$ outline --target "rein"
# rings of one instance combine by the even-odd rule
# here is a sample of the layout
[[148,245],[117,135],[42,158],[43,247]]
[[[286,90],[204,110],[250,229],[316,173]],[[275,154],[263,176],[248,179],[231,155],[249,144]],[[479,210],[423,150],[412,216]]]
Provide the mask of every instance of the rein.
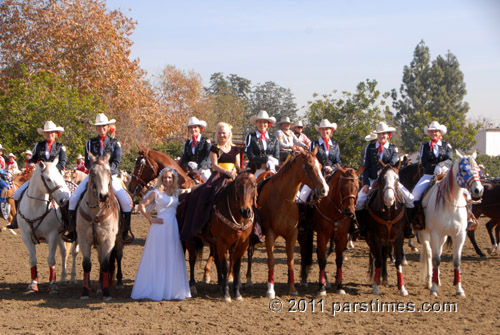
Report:
[[[330,196],[325,197],[329,200],[329,201],[334,207],[339,214],[343,215],[343,211],[345,208],[343,204],[345,200],[352,198],[356,200],[357,194],[350,194],[344,197],[342,197],[342,188],[340,188],[340,184],[339,182],[340,203],[341,208],[340,209]],[[334,220],[333,220],[326,216],[320,209],[318,205],[318,201],[314,205],[314,206],[320,215],[326,220],[333,223],[339,222]],[[357,180],[357,178],[349,177],[345,177],[341,175],[339,179],[350,180]]]
[[138,182],[144,187],[148,186],[147,185],[147,184],[141,177],[143,173],[145,166],[148,166],[153,172],[153,176],[157,176],[158,175],[158,171],[154,167],[148,160],[148,159],[145,155],[141,155],[140,166],[138,171],[137,174],[134,172],[131,178],[132,180],[134,179]]

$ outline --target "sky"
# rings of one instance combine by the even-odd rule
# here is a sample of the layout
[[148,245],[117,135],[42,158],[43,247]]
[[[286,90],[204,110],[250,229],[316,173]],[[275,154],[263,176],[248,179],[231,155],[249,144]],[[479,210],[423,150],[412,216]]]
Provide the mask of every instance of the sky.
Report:
[[500,126],[500,0],[422,0],[416,1],[386,0],[308,0],[255,0],[251,1],[187,0],[107,0],[108,9],[119,9],[127,16],[138,22],[136,28],[130,37],[134,43],[131,58],[140,58],[140,66],[153,76],[158,75],[167,64],[184,71],[195,71],[201,75],[204,85],[208,86],[210,75],[219,71],[225,75],[234,74],[250,80],[254,85],[272,81],[283,88],[289,88],[296,98],[297,105],[302,112],[307,108],[307,102],[313,99],[313,93],[328,94],[335,90],[354,92],[357,84],[368,79],[377,81],[379,90],[384,92],[401,87],[404,66],[410,65],[416,45],[423,40],[430,50],[432,60],[449,52],[457,56],[468,92],[464,100],[470,104],[469,119],[486,118]]

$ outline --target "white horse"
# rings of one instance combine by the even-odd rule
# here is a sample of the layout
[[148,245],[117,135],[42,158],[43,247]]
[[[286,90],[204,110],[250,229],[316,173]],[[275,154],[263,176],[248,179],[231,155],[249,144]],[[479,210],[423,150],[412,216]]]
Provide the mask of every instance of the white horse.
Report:
[[460,268],[462,249],[466,238],[467,216],[467,204],[464,194],[464,188],[467,188],[474,198],[480,198],[483,192],[483,188],[478,175],[478,166],[475,160],[475,154],[471,156],[463,156],[457,151],[458,158],[454,163],[443,180],[433,186],[425,196],[422,203],[425,211],[425,230],[420,232],[423,246],[420,261],[424,280],[432,295],[437,296],[439,281],[439,265],[441,260],[442,248],[447,236],[451,236],[453,243],[453,259],[455,275],[454,281],[457,296],[466,296],[462,288],[460,276]]
[[62,269],[61,278],[61,282],[66,281],[66,247],[60,235],[63,225],[61,214],[59,206],[63,206],[69,199],[69,191],[63,178],[56,166],[57,162],[39,162],[34,172],[27,189],[21,200],[17,213],[17,219],[22,238],[29,252],[29,260],[31,268],[31,282],[27,290],[33,292],[38,292],[37,262],[35,245],[42,240],[46,240],[49,247],[48,265],[50,270],[49,281],[49,293],[58,293],[58,288],[56,283],[55,266],[55,255],[58,244],[62,260],[61,265]]

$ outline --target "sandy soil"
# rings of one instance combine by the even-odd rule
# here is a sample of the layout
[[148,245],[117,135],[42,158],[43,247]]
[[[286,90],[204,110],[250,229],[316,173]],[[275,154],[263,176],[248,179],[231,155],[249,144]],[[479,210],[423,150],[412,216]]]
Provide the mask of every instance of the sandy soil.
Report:
[[[27,251],[19,235],[15,236],[7,231],[0,232],[0,301],[1,311],[0,332],[22,334],[53,334],[60,333],[91,334],[197,333],[204,334],[270,333],[277,334],[304,333],[354,334],[359,333],[383,334],[390,333],[500,333],[500,319],[498,315],[500,303],[500,258],[497,254],[480,261],[468,240],[464,248],[462,268],[462,279],[467,298],[459,298],[454,295],[453,270],[450,250],[444,253],[441,274],[440,297],[432,298],[420,282],[418,256],[407,248],[409,265],[404,267],[405,282],[410,295],[402,298],[397,291],[395,270],[391,266],[389,274],[389,287],[382,287],[380,296],[373,295],[367,279],[368,247],[363,243],[356,243],[356,247],[348,253],[343,272],[347,295],[337,295],[332,288],[322,300],[316,297],[318,272],[316,262],[310,275],[308,287],[298,285],[299,297],[288,296],[285,254],[281,238],[276,249],[277,265],[275,271],[276,291],[284,308],[279,312],[270,311],[270,301],[265,297],[267,272],[265,248],[258,248],[254,260],[253,277],[254,287],[242,289],[243,302],[222,303],[218,287],[214,282],[208,284],[198,283],[198,297],[180,302],[133,301],[129,298],[149,225],[137,216],[133,216],[133,227],[137,240],[125,249],[124,266],[125,289],[112,291],[113,301],[105,303],[95,291],[97,283],[93,282],[93,292],[89,300],[80,300],[82,273],[80,255],[78,259],[78,284],[61,283],[59,295],[48,295],[47,244],[38,246],[40,293],[26,295],[25,290],[30,279]],[[416,312],[391,311],[387,312],[371,312],[369,308],[382,309],[384,303],[400,303],[399,308],[408,307]],[[477,232],[477,239],[484,251],[489,244],[484,224],[487,220],[481,219],[482,225]],[[328,258],[327,272],[330,278],[334,278],[334,256]],[[421,309],[455,308],[457,312],[425,312]],[[92,279],[97,279],[98,267],[94,252]],[[333,306],[347,308],[351,305],[352,311],[332,313]],[[299,277],[300,256],[297,248],[295,278]],[[202,267],[196,266],[196,278],[201,281]],[[216,278],[215,266],[212,270],[212,278]],[[56,269],[60,274],[60,257]]]

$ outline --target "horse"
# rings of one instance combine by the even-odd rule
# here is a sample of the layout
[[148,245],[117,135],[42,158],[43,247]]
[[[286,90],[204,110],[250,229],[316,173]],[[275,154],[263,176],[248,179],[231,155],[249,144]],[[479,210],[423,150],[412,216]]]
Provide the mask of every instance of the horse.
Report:
[[247,172],[243,172],[236,177],[235,180],[222,189],[213,208],[207,227],[204,231],[203,235],[205,240],[215,249],[215,258],[218,276],[218,281],[223,293],[223,301],[227,302],[231,302],[231,296],[229,292],[229,269],[226,261],[228,250],[231,250],[230,255],[234,278],[233,283],[233,293],[236,300],[239,301],[243,300],[239,291],[240,285],[240,268],[242,259],[249,246],[254,220],[254,213],[252,208],[256,205],[257,191],[256,183],[254,174]]
[[460,274],[460,268],[462,249],[466,238],[467,216],[466,201],[462,193],[466,187],[474,198],[481,198],[484,189],[480,181],[478,173],[478,166],[473,156],[463,156],[457,151],[458,158],[454,163],[443,180],[432,186],[423,199],[422,203],[424,207],[426,226],[421,235],[423,246],[420,258],[421,268],[426,288],[430,288],[431,295],[438,296],[439,266],[441,259],[442,248],[447,236],[451,237],[453,241],[454,282],[457,296],[466,296],[462,288]]
[[[489,254],[495,253],[500,250],[499,244],[500,226],[500,182],[496,181],[483,181],[482,184],[484,188],[484,192],[480,203],[476,203],[472,205],[472,211],[477,219],[481,214],[491,219],[486,225],[487,230],[493,247],[487,249]],[[468,231],[468,237],[474,237],[475,230]],[[495,237],[493,234],[493,228],[495,228]],[[471,238],[474,245],[475,238]]]
[[38,292],[38,283],[36,249],[36,245],[42,240],[46,240],[48,244],[49,250],[48,262],[49,268],[49,294],[58,293],[58,287],[56,282],[55,267],[55,255],[57,247],[59,245],[62,262],[61,282],[66,281],[66,247],[61,237],[63,225],[61,214],[60,207],[65,205],[69,199],[69,191],[63,178],[56,166],[57,162],[39,162],[33,174],[28,187],[24,195],[21,199],[17,213],[17,220],[23,241],[29,252],[29,259],[31,270],[31,282],[28,287],[28,292]]
[[380,294],[380,275],[381,269],[385,283],[387,274],[387,259],[392,248],[395,258],[395,265],[397,272],[397,283],[401,296],[407,296],[408,294],[404,284],[402,269],[404,234],[403,232],[406,219],[404,201],[398,194],[398,173],[400,166],[400,161],[395,168],[388,164],[384,166],[382,162],[380,162],[383,168],[378,177],[375,192],[368,202],[365,217],[367,221],[367,242],[370,248],[369,265],[369,273],[373,281],[372,293],[377,295]]
[[103,301],[111,301],[109,286],[114,270],[114,263],[111,263],[110,258],[112,251],[115,246],[116,237],[119,229],[119,219],[120,215],[118,202],[113,192],[111,185],[112,181],[111,171],[109,163],[109,151],[106,155],[96,157],[89,153],[90,163],[88,185],[78,207],[77,216],[76,228],[78,240],[83,257],[82,263],[84,274],[83,292],[80,299],[88,299],[90,291],[91,251],[92,246],[96,247],[98,255],[98,260],[100,264],[100,275],[102,279],[102,283]]
[[[14,196],[15,191],[23,184],[31,178],[34,169],[32,167],[23,174],[19,174],[13,177],[12,182],[14,186],[13,188],[7,189],[4,190],[5,194],[6,202],[9,206],[8,212],[9,214],[7,220],[10,224],[15,216],[16,216],[17,210],[15,205]],[[12,232],[14,230],[9,230]]]
[[148,183],[152,180],[158,177],[159,172],[164,168],[169,167],[174,169],[178,172],[179,183],[183,189],[191,188],[196,184],[194,180],[190,178],[178,164],[171,158],[163,153],[140,146],[138,146],[139,150],[134,170],[128,186],[129,192],[133,195],[139,195],[143,189],[147,187]]
[[321,172],[320,164],[316,158],[317,146],[312,153],[303,150],[293,159],[289,161],[279,170],[277,174],[268,179],[260,191],[258,198],[258,206],[263,230],[265,237],[265,242],[268,259],[268,279],[266,296],[271,299],[275,298],[274,281],[274,246],[276,238],[280,236],[286,240],[286,247],[289,291],[290,295],[298,295],[294,283],[294,259],[293,254],[298,234],[297,228],[299,217],[298,204],[294,201],[302,183],[306,184],[315,191],[318,198],[325,197],[328,193],[329,188]]
[[307,283],[307,266],[304,260],[312,258],[312,237],[313,231],[317,231],[317,251],[318,263],[320,271],[319,280],[320,287],[318,293],[319,296],[326,296],[326,277],[325,273],[327,254],[327,244],[333,236],[335,245],[337,270],[336,279],[336,289],[338,294],[345,294],[342,284],[342,271],[343,253],[347,245],[349,228],[355,212],[355,205],[359,188],[359,176],[364,170],[364,166],[357,170],[347,167],[343,168],[337,164],[337,171],[333,174],[328,183],[329,188],[329,192],[327,196],[319,201],[314,207],[311,219],[311,229],[306,229],[311,242],[301,246],[301,272],[302,282]]

